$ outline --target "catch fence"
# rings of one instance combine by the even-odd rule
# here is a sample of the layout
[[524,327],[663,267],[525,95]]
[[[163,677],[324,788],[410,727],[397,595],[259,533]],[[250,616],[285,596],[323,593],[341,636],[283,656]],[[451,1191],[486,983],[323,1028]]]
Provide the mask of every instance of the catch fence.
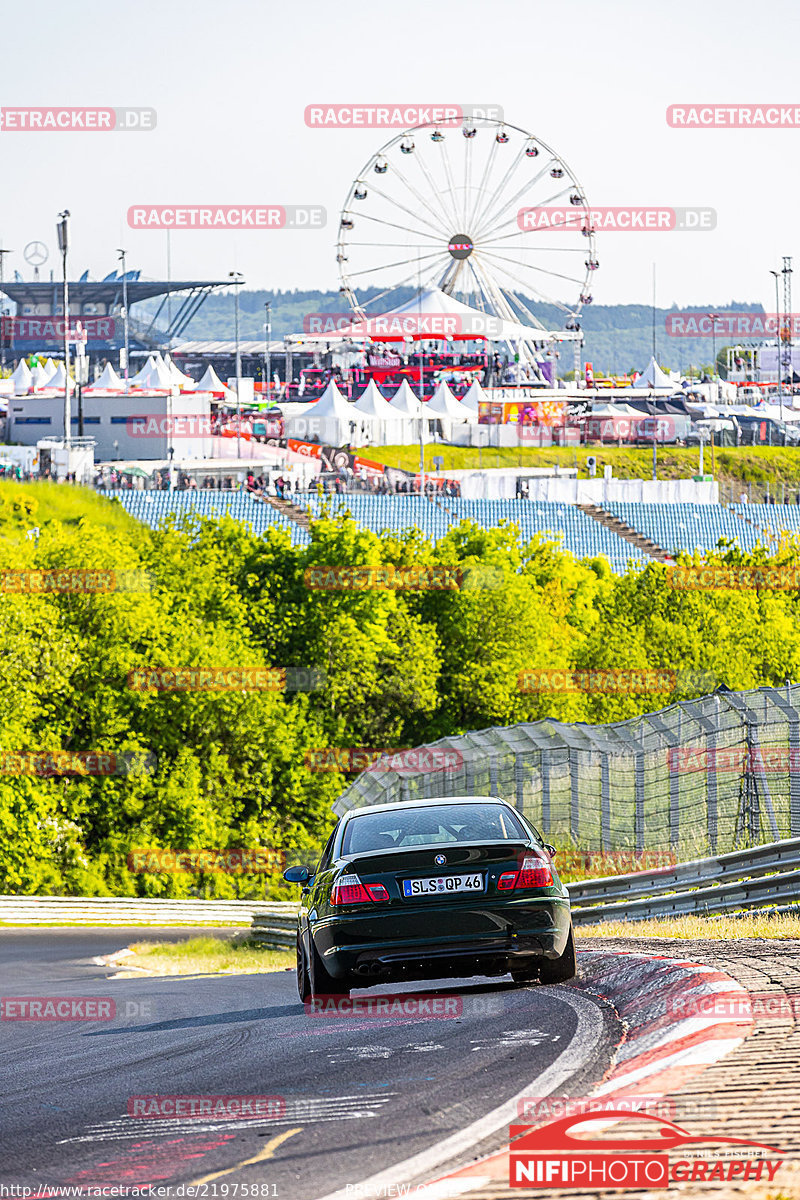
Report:
[[487,795],[502,797],[521,811],[548,839],[589,851],[658,850],[673,853],[677,861],[800,836],[800,684],[738,692],[720,690],[703,698],[678,702],[662,710],[606,725],[563,724],[551,719],[476,732],[439,740],[402,759],[379,759],[357,777],[334,804],[338,814],[355,807],[432,797]]

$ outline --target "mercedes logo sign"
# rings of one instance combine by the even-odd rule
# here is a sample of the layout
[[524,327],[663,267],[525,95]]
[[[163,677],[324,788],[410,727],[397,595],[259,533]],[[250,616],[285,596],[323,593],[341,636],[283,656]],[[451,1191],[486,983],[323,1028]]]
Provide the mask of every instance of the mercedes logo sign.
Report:
[[25,246],[23,253],[24,259],[28,264],[36,267],[44,264],[49,259],[49,252],[47,247],[42,241],[32,241]]
[[447,861],[446,856],[442,854],[435,855],[434,861],[436,865],[441,866],[445,865]]

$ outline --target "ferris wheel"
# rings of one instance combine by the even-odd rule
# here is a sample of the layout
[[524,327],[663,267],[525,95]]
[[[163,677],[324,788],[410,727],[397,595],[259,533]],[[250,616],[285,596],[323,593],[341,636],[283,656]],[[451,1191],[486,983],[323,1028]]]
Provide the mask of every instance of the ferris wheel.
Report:
[[[591,280],[599,265],[585,191],[563,159],[540,139],[520,128],[488,118],[473,119],[456,126],[421,125],[392,138],[371,157],[351,185],[340,217],[337,252],[342,294],[360,316],[387,312],[410,298],[416,290],[438,289],[475,309],[530,328],[530,340],[521,352],[526,359],[553,329],[578,330],[580,310],[592,301]],[[553,224],[553,211],[562,211],[560,224]]]

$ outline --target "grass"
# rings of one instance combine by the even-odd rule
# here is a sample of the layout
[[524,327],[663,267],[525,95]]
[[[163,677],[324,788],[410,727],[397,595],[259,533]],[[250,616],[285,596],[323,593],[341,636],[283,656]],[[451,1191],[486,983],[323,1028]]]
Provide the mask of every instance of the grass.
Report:
[[616,921],[576,927],[576,936],[582,939],[635,938],[672,938],[678,940],[724,940],[737,941],[748,938],[775,939],[800,939],[800,915],[786,914],[767,915],[756,912],[739,916],[707,917],[693,915],[671,918],[636,921]]
[[[428,445],[425,450],[425,470],[433,472],[433,455],[443,457],[443,470],[490,468],[578,467],[579,478],[588,478],[587,457],[591,455],[597,459],[597,476],[602,478],[604,466],[611,466],[616,479],[652,479],[652,447],[630,447],[602,446],[538,448],[531,446],[480,449],[476,448]],[[783,483],[796,489],[800,482],[800,449],[780,447],[760,447],[714,448],[714,455],[708,446],[705,451],[705,471],[712,472],[721,484],[769,483],[772,491]],[[657,451],[657,471],[659,479],[686,479],[698,474],[699,452],[696,447],[659,447]],[[362,452],[366,458],[410,471],[419,469],[419,446],[366,447]]]
[[209,936],[199,936],[175,943],[139,942],[132,944],[133,956],[126,957],[120,964],[123,972],[134,966],[154,975],[189,975],[225,973],[261,973],[281,971],[295,966],[295,950],[271,950],[238,933],[232,939]]
[[123,534],[141,530],[141,526],[120,504],[97,493],[92,488],[41,481],[22,483],[0,480],[0,526],[5,534],[16,530],[21,533],[31,527],[43,525],[52,520],[75,526],[83,519],[91,520],[93,526],[98,526],[112,532]]

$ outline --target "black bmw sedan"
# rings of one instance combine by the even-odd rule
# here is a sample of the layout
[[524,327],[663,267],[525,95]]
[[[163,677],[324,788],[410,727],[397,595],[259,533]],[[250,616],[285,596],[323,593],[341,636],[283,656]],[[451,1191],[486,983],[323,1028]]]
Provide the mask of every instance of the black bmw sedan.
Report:
[[510,973],[516,982],[558,983],[575,976],[575,958],[569,899],[553,865],[554,852],[520,813],[503,801],[492,797],[458,797],[447,799],[429,799],[356,809],[345,814],[337,824],[316,867],[293,866],[283,874],[287,881],[303,885],[297,937],[297,978],[300,997],[304,1001],[312,994],[347,995],[352,987],[369,987],[382,982]]

